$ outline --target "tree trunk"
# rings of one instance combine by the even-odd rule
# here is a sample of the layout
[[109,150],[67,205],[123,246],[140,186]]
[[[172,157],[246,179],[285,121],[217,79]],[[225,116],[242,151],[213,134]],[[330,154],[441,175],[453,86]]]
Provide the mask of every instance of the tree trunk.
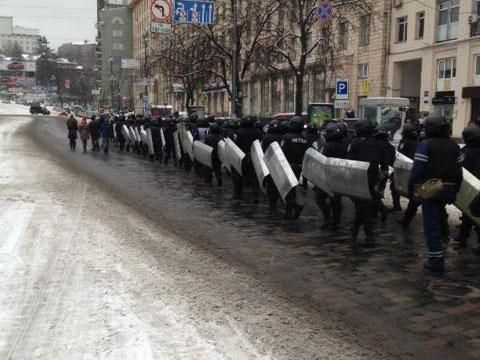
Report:
[[301,74],[300,71],[295,76],[295,115],[300,116],[302,115],[303,109],[303,84],[304,80],[303,71]]
[[242,91],[243,87],[241,82],[238,76],[237,77],[237,95],[240,94],[242,95],[240,96],[239,96],[236,102],[236,113],[238,117],[242,117],[243,115],[243,96],[244,96]]

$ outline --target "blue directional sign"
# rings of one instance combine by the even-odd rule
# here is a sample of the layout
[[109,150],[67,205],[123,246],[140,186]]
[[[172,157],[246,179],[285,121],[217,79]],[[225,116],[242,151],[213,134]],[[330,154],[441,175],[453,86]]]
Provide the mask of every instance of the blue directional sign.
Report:
[[348,79],[337,79],[336,82],[336,99],[339,100],[344,100],[348,99],[349,91],[348,83]]
[[210,25],[214,23],[215,7],[215,3],[212,1],[203,1],[181,0],[175,0],[174,5],[174,18],[173,16],[174,23],[184,23],[197,24]]

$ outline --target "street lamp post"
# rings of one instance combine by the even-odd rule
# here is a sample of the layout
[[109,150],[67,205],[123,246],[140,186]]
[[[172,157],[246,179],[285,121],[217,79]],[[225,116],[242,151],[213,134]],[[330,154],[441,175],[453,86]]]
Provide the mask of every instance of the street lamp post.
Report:
[[149,96],[148,74],[148,56],[147,52],[149,39],[149,35],[148,31],[145,31],[143,38],[144,42],[144,82],[145,80],[144,89],[144,100],[143,98],[144,106],[144,115],[147,115],[148,110],[147,105],[148,100]]
[[238,98],[237,89],[237,52],[238,48],[237,43],[238,34],[237,27],[237,15],[238,17],[237,10],[238,12],[237,5],[237,0],[231,0],[232,10],[232,87],[231,92],[232,90],[231,103],[231,115],[234,119],[237,115],[237,102]]

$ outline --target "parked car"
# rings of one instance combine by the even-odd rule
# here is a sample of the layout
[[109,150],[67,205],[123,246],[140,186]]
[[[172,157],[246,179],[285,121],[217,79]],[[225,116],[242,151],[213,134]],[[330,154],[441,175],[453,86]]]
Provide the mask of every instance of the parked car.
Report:
[[50,115],[50,111],[45,107],[40,105],[41,104],[32,104],[30,108],[30,113],[33,115],[37,114]]

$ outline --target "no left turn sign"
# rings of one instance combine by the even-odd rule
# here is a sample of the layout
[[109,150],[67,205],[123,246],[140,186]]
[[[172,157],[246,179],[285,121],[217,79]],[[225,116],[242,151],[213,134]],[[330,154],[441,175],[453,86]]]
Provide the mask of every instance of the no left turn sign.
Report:
[[172,10],[171,1],[169,0],[152,0],[151,11],[152,19],[165,22],[170,21]]

